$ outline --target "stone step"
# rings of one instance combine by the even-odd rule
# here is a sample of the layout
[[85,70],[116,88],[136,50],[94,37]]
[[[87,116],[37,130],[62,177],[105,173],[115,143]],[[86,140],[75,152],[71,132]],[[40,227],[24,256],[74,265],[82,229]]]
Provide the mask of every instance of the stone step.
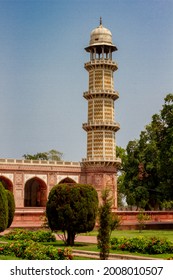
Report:
[[[140,256],[131,255],[117,254],[109,254],[109,258],[107,259],[112,260],[158,260],[157,258],[153,258]],[[78,256],[90,258],[95,259],[100,259],[99,253],[97,252],[86,251],[76,250],[72,250],[73,257],[74,256]]]

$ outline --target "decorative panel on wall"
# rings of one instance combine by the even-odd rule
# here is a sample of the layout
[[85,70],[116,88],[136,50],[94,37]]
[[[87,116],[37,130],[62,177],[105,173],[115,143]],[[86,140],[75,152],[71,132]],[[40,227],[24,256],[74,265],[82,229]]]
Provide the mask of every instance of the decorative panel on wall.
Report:
[[94,102],[94,120],[96,121],[100,121],[98,120],[102,121],[103,119],[103,99],[95,99]]

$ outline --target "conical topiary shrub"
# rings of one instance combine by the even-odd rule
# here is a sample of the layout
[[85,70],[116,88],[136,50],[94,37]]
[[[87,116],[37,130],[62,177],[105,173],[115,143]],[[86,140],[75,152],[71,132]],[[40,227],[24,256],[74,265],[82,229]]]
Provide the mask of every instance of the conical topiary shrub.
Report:
[[15,210],[15,205],[14,196],[12,192],[6,189],[5,192],[6,190],[6,194],[8,202],[8,222],[7,227],[8,229],[11,225],[13,221]]
[[5,188],[4,187],[0,181],[0,232],[4,231],[7,227],[8,225],[8,201]]

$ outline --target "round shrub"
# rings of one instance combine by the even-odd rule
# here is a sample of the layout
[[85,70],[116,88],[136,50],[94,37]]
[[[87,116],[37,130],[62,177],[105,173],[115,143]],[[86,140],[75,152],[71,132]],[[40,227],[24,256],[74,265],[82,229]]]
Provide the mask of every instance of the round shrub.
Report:
[[54,231],[58,230],[62,230],[64,234],[67,233],[66,244],[72,246],[74,245],[74,241],[76,233],[88,232],[94,229],[97,214],[98,206],[98,197],[97,192],[91,185],[73,184],[75,185],[63,184],[59,184],[52,188],[52,190],[50,191],[46,207],[46,213],[48,220],[49,227]]

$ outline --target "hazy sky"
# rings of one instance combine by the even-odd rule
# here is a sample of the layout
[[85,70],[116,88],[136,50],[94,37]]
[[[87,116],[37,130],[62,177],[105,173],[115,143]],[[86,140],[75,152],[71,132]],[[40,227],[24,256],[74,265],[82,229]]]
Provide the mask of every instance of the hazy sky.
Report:
[[60,0],[10,0],[0,0],[0,132],[0,158],[20,158],[27,153],[32,154],[56,149],[64,153],[64,160],[79,161],[86,156],[86,133],[82,128],[82,123],[87,121],[87,102],[83,97],[83,92],[88,90],[88,74],[84,67],[84,63],[89,61],[89,54],[83,49],[89,44],[90,32],[99,25],[99,19],[102,15],[103,26],[111,30],[113,37],[113,43],[119,48],[112,58],[118,62],[119,68],[114,75],[115,90],[119,92],[120,97],[115,103],[115,111],[116,121],[120,123],[121,128],[116,135],[118,146],[126,147],[129,141],[139,138],[139,134],[150,121],[153,114],[158,113],[164,103],[164,97],[173,90],[173,0]]

